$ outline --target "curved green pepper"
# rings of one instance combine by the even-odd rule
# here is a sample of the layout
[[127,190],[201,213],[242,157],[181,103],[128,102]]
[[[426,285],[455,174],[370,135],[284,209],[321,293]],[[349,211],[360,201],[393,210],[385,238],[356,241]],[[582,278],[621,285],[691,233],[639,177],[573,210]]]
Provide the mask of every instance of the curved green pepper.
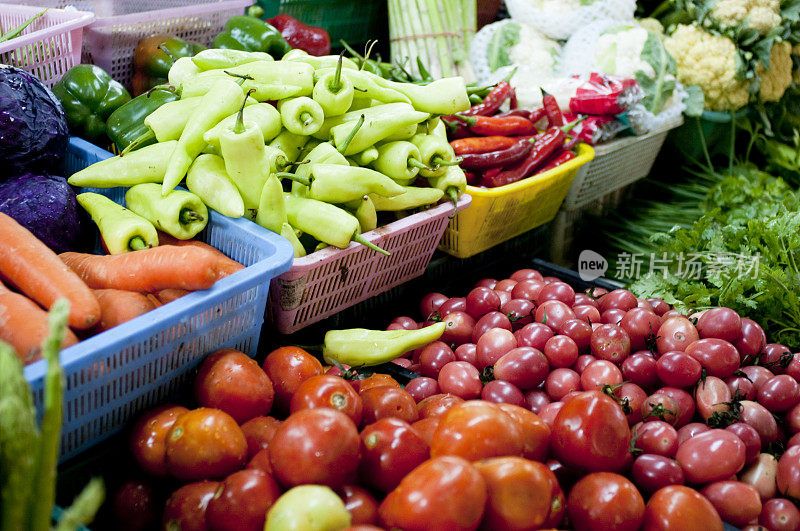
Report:
[[406,352],[412,351],[439,339],[445,331],[445,322],[439,322],[426,327],[414,330],[393,330],[385,331],[361,329],[333,330],[327,332],[324,339],[323,356],[326,362],[330,363],[334,361],[356,367],[376,365],[389,362],[401,356]]
[[97,140],[106,134],[106,120],[117,109],[129,101],[131,97],[127,90],[100,67],[94,65],[82,64],[72,67],[52,88],[52,92],[60,100],[63,107],[71,130],[77,135],[90,140]]
[[[121,152],[130,144],[150,131],[149,127],[144,123],[146,118],[154,111],[165,104],[179,99],[179,97],[171,87],[158,87],[131,100],[114,111],[109,117],[106,123],[108,136]],[[139,146],[145,146],[155,143],[156,140],[154,136],[148,141],[139,142]]]
[[278,107],[283,125],[287,130],[295,134],[308,136],[318,131],[322,125],[325,117],[323,110],[319,103],[312,99],[304,96],[283,100],[278,103]]
[[[244,112],[244,120],[252,121],[259,127],[266,142],[273,140],[280,132],[282,127],[280,114],[273,106],[267,103],[257,103],[257,104],[246,106]],[[217,150],[219,150],[219,139],[221,134],[226,128],[230,128],[234,126],[238,117],[238,111],[227,117],[203,134],[204,141]]]
[[420,187],[410,187],[404,187],[404,193],[393,197],[386,197],[375,194],[370,194],[370,198],[373,201],[376,211],[396,211],[412,209],[433,204],[439,201],[444,195],[444,191],[436,188]]
[[427,167],[420,162],[420,152],[418,148],[410,142],[404,141],[396,141],[383,144],[377,148],[378,156],[372,164],[373,168],[378,171],[394,180],[400,184],[407,185],[411,184],[416,177],[420,170]]
[[208,212],[206,206],[198,196],[185,190],[172,190],[166,196],[162,196],[160,185],[152,183],[133,186],[125,194],[126,206],[133,212],[150,221],[156,228],[181,240],[190,239],[204,229],[208,221]]
[[157,231],[151,222],[103,195],[90,192],[77,195],[76,200],[89,214],[97,226],[107,249],[110,254],[120,254],[132,251],[158,246],[159,242]]
[[233,49],[212,49],[201,51],[192,58],[193,63],[202,71],[214,69],[219,69],[230,68],[253,61],[262,60],[270,61],[274,60],[272,56],[264,52],[251,52]]
[[329,164],[324,163],[311,165],[311,174],[307,179],[288,173],[279,173],[277,177],[285,177],[296,180],[309,187],[308,197],[314,199],[331,203],[344,203],[362,198],[366,194],[372,193],[387,197],[393,197],[404,193],[405,189],[386,176],[374,170],[337,164]]
[[216,36],[213,42],[213,48],[232,49],[253,52],[265,52],[277,59],[281,58],[292,48],[275,27],[254,17],[242,15],[230,18],[226,23],[222,32]]
[[209,154],[201,154],[194,161],[187,172],[186,185],[189,191],[200,197],[207,206],[228,217],[237,218],[244,216],[245,212],[244,202],[238,190],[227,174],[224,161],[220,156]]

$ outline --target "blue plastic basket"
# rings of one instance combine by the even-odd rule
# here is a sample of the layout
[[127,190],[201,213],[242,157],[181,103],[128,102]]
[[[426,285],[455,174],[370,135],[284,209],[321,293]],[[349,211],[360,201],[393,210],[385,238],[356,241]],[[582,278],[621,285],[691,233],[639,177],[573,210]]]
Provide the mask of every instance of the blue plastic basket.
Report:
[[[61,358],[66,378],[61,453],[61,461],[79,453],[122,429],[129,420],[139,412],[166,399],[184,386],[193,370],[207,353],[222,348],[236,348],[252,356],[256,355],[271,279],[287,270],[292,263],[293,249],[286,240],[248,221],[232,219],[210,211],[209,224],[198,237],[247,267],[243,270],[220,280],[210,289],[194,292],[62,351]],[[64,171],[68,175],[95,162],[111,157],[110,153],[78,138],[71,138]],[[25,375],[32,388],[36,405],[41,411],[46,363],[40,361],[25,367]],[[122,203],[124,188],[97,190]]]

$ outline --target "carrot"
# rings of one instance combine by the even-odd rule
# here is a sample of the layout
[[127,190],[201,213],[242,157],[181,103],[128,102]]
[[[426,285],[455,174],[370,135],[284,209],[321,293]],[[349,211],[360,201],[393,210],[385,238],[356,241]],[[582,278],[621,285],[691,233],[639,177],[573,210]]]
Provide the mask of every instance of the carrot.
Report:
[[180,289],[179,289],[166,289],[158,292],[156,295],[161,304],[166,304],[186,295],[192,292]]
[[188,240],[180,240],[166,233],[159,232],[158,234],[160,245],[188,246],[192,246],[206,249],[212,252],[218,257],[219,261],[220,278],[230,275],[245,268],[245,266],[233,260],[223,253],[214,247],[201,241],[192,239]]
[[163,305],[163,304],[158,298],[156,295],[148,293],[149,294],[145,294],[148,300],[153,304],[154,308],[157,308]]
[[[0,282],[0,340],[10,344],[23,364],[28,364],[41,358],[41,348],[42,340],[49,335],[48,314],[35,303],[24,295],[11,291]],[[77,343],[79,339],[68,329],[61,345],[62,349]]]
[[205,249],[193,247],[159,246],[117,255],[98,255],[69,252],[59,255],[62,261],[74,271],[93,289],[116,289],[146,293],[154,293],[164,289],[175,288],[190,290],[209,289],[219,277],[219,265],[217,257]]
[[48,310],[58,298],[67,298],[70,304],[69,327],[76,329],[86,329],[94,325],[100,318],[100,305],[93,293],[79,277],[59,260],[56,254],[29,231],[6,214],[0,212],[0,277],[42,307]]
[[102,316],[100,322],[95,326],[94,331],[99,332],[105,331],[150,311],[156,307],[147,296],[141,293],[114,289],[96,289],[94,291],[100,303],[102,311]]

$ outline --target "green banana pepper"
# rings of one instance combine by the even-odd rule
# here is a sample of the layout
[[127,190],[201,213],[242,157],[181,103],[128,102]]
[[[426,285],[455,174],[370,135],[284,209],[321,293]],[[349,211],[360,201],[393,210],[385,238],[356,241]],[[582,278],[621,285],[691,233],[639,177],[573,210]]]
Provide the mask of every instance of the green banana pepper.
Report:
[[383,144],[377,148],[378,156],[372,164],[374,169],[403,185],[407,185],[413,182],[419,172],[422,168],[428,169],[420,160],[420,152],[418,148],[410,142],[404,141],[396,141]]
[[206,48],[198,43],[191,43],[173,35],[165,34],[157,34],[141,39],[134,50],[133,62],[134,72],[132,80],[132,87],[135,95],[142,94],[155,86],[167,83],[168,76],[173,65],[181,58],[192,56]]
[[439,322],[426,327],[414,330],[389,330],[391,331],[362,329],[332,330],[327,332],[324,339],[323,357],[327,363],[336,362],[354,367],[371,366],[389,362],[401,356],[405,353],[419,348],[439,339],[445,331],[445,322]]
[[428,168],[420,169],[420,175],[427,178],[437,177],[444,174],[448,166],[458,165],[459,161],[456,157],[451,145],[446,140],[434,134],[428,135],[415,135],[409,141],[419,149],[421,163]]
[[[157,87],[129,101],[114,111],[109,117],[106,123],[107,127],[107,135],[121,152],[136,140],[152,131],[145,123],[145,119],[158,108],[170,102],[176,101],[180,98],[171,87]],[[153,137],[139,142],[138,146],[143,147],[154,143],[157,138]]]
[[289,173],[279,173],[278,176],[295,180],[308,187],[308,198],[331,203],[344,203],[358,199],[369,193],[376,194],[387,197],[393,197],[404,193],[405,189],[388,177],[374,170],[337,164],[313,164],[308,179]]
[[288,161],[292,163],[296,161],[302,152],[304,145],[308,142],[308,137],[303,135],[297,135],[284,129],[281,133],[270,142],[269,147],[273,147],[281,150],[286,156]]
[[181,86],[181,97],[191,97],[203,95],[209,90],[217,80],[225,78],[240,80],[243,91],[255,90],[253,97],[259,101],[266,101],[279,100],[299,96],[310,96],[313,91],[314,82],[313,75],[313,69],[309,64],[284,61],[254,61],[223,70],[211,70],[199,73],[185,80]]
[[200,72],[199,68],[194,63],[190,57],[182,57],[177,60],[170,69],[167,77],[168,83],[177,89],[180,90],[184,81]]
[[[362,151],[374,145],[402,128],[417,124],[429,118],[430,114],[414,110],[409,104],[395,103],[376,106],[358,112],[365,116],[365,123],[357,132],[343,153],[345,155],[351,155]],[[352,134],[353,124],[349,123],[343,123],[330,129],[330,136],[334,145],[338,147],[347,138]]]
[[202,154],[197,157],[188,170],[186,178],[186,185],[190,192],[196,195],[209,207],[226,216],[233,218],[238,218],[243,216],[245,212],[244,202],[237,188],[231,180],[226,171],[224,161],[221,157],[211,154]]
[[[295,175],[302,178],[310,178],[312,167],[316,164],[324,163],[329,164],[348,165],[347,161],[343,155],[333,147],[330,143],[324,142],[317,145],[306,155],[300,158],[303,163],[296,166]],[[308,187],[296,180],[292,180],[292,194],[303,197],[306,197],[308,193]]]
[[364,233],[373,230],[377,227],[377,212],[374,203],[368,195],[364,195],[361,200],[354,201],[347,205],[349,207],[355,207],[352,212],[359,222],[361,232]]
[[78,194],[76,198],[78,202],[87,212],[98,227],[104,243],[110,254],[120,254],[132,251],[158,246],[159,242],[157,231],[151,222],[103,195],[90,192]]
[[235,49],[208,49],[200,52],[192,57],[192,61],[200,71],[231,68],[247,63],[259,60],[272,61],[274,60],[272,56],[264,52],[255,52],[243,51]]
[[322,107],[317,102],[310,98],[304,96],[300,97],[283,100],[278,103],[278,107],[283,125],[287,130],[295,134],[307,136],[318,131],[322,125],[325,117]]
[[358,69],[356,63],[349,58],[335,55],[317,56],[311,55],[300,49],[293,49],[285,55],[281,60],[288,61],[304,62],[312,66],[315,70],[323,68],[329,68],[336,67],[341,57],[342,63],[342,67],[354,70]]
[[198,106],[199,110],[191,115],[182,132],[177,145],[172,155],[164,177],[162,194],[167,195],[182,180],[194,159],[199,155],[206,144],[203,138],[203,134],[246,102],[240,103],[244,95],[240,86],[231,78],[219,80],[214,86],[201,100]]
[[255,220],[257,224],[282,236],[292,244],[295,258],[305,256],[306,252],[296,233],[288,222],[286,211],[282,185],[275,173],[271,173],[262,188],[258,210]]
[[162,183],[164,178],[171,156],[178,144],[176,140],[165,142],[160,142],[129,153],[124,156],[115,156],[98,162],[73,174],[68,180],[68,184],[79,187],[100,188],[112,188],[122,186],[132,186],[144,183]]
[[189,119],[197,108],[202,98],[198,97],[195,98],[184,98],[171,102],[166,103],[155,110],[144,119],[144,123],[154,135],[158,142],[162,142],[179,139]]
[[299,229],[320,241],[341,248],[347,248],[351,242],[357,242],[385,255],[390,254],[364,239],[360,232],[359,222],[353,215],[338,207],[325,202],[295,196],[289,193],[284,193],[285,206],[288,220],[291,226]]
[[404,193],[393,197],[386,197],[375,194],[370,194],[370,199],[373,201],[376,211],[396,211],[412,209],[433,204],[439,201],[444,196],[444,191],[436,188],[420,187],[409,187],[404,187]]
[[230,18],[226,23],[221,33],[216,36],[213,42],[213,48],[232,49],[253,52],[267,52],[274,58],[279,59],[292,49],[276,28],[269,24],[254,17],[242,15]]
[[158,229],[180,240],[191,239],[206,227],[208,220],[208,213],[207,208],[201,199],[193,193],[183,190],[172,190],[166,196],[162,195],[161,187],[153,183],[132,186],[125,194],[125,200],[128,208],[151,222]]
[[344,114],[349,109],[352,104],[354,96],[354,90],[352,82],[346,77],[341,76],[343,63],[342,62],[343,56],[339,56],[339,62],[337,65],[335,73],[322,76],[316,82],[312,94],[313,98],[322,108],[326,117]]
[[351,157],[359,166],[368,166],[377,159],[379,155],[379,150],[373,146],[361,152],[356,154]]
[[[271,104],[265,103],[257,103],[257,104],[246,106],[244,112],[244,120],[251,121],[255,123],[259,128],[265,141],[270,141],[276,137],[280,132],[282,127],[280,114]],[[223,130],[234,126],[238,116],[238,110],[237,112],[225,118],[215,126],[203,134],[204,141],[215,149],[219,151],[219,139]]]
[[443,174],[437,177],[430,178],[429,183],[431,187],[441,190],[450,198],[453,203],[454,207],[457,207],[458,199],[460,195],[466,191],[467,181],[464,171],[458,166],[448,166]]
[[426,85],[419,85],[411,83],[403,83],[387,80],[376,76],[376,83],[388,89],[392,89],[405,95],[415,109],[433,114],[448,115],[467,110],[471,107],[464,80],[460,77],[452,77],[440,79]]
[[81,64],[73,67],[52,87],[52,92],[60,101],[64,109],[70,129],[74,134],[90,140],[100,140],[107,132],[106,120],[115,110],[131,100],[131,96],[125,88],[101,68],[95,65]]
[[[398,102],[411,103],[410,98],[395,88],[386,86],[383,79],[378,76],[362,70],[342,69],[341,75],[351,82],[355,90],[359,92],[362,97],[366,97],[386,103],[393,103]],[[320,68],[314,72],[314,78],[316,82],[327,74],[335,74],[335,68]]]

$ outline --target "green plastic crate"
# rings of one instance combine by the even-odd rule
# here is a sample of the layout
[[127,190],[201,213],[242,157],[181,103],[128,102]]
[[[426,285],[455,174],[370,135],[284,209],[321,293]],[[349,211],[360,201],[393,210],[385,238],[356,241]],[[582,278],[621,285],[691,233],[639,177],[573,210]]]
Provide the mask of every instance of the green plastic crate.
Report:
[[385,1],[375,0],[259,0],[255,2],[265,10],[264,18],[270,18],[279,14],[287,14],[308,25],[321,27],[328,31],[332,46],[339,47],[340,38],[352,45],[362,44],[370,39],[386,40],[388,24],[387,5]]

